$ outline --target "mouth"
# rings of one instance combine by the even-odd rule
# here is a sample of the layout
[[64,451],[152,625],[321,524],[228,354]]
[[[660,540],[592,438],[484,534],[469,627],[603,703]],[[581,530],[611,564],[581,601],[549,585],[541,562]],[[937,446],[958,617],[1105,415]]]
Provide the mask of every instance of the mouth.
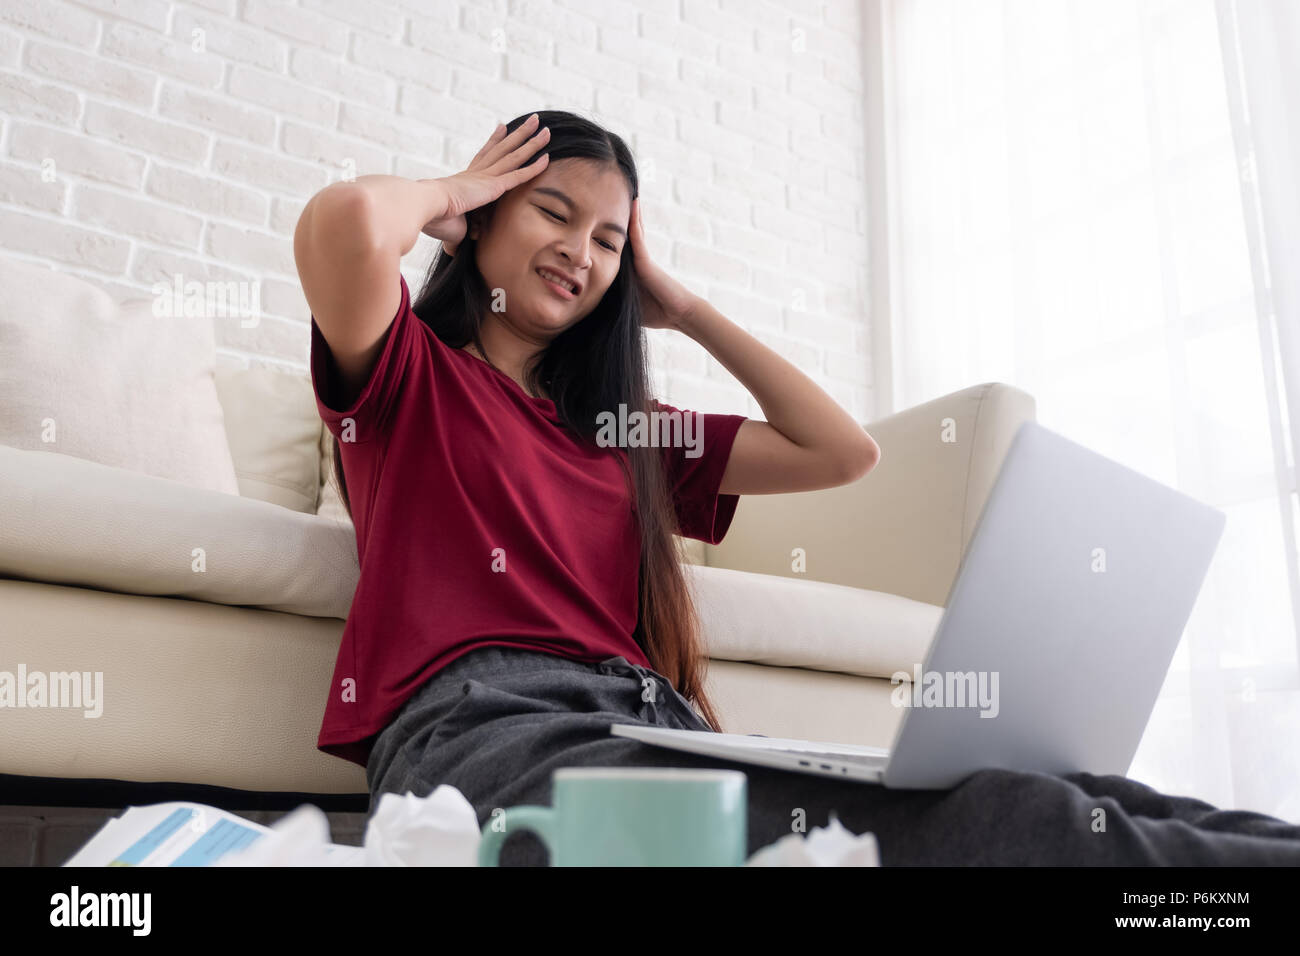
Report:
[[557,295],[566,300],[574,300],[581,287],[570,282],[558,274],[546,269],[539,269],[535,271],[546,285]]

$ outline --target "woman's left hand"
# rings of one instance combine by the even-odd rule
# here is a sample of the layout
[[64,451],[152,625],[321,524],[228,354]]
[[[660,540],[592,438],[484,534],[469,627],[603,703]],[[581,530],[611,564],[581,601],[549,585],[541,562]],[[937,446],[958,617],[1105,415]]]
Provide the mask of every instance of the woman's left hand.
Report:
[[632,201],[630,237],[636,273],[640,280],[642,325],[648,328],[675,328],[679,322],[701,299],[661,269],[651,260],[645,239],[638,198]]

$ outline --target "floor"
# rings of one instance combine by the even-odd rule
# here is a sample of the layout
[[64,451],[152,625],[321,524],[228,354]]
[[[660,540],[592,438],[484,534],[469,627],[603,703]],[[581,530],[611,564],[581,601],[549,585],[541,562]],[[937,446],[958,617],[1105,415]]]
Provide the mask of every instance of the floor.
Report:
[[[109,819],[120,815],[122,810],[86,808],[25,806],[0,806],[0,866],[60,866],[88,841]],[[360,847],[364,838],[365,813],[328,812],[332,842]],[[254,822],[269,826],[291,811],[233,811],[238,815]]]

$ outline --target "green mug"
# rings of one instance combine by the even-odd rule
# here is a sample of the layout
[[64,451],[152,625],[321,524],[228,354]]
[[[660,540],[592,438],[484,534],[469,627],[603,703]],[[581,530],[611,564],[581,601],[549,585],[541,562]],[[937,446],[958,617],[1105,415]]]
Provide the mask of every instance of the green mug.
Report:
[[479,866],[496,866],[502,844],[510,832],[529,829],[548,847],[552,866],[744,866],[747,856],[747,777],[742,771],[716,769],[595,767],[557,769],[552,778],[552,807],[522,804],[495,815],[483,828],[478,857]]

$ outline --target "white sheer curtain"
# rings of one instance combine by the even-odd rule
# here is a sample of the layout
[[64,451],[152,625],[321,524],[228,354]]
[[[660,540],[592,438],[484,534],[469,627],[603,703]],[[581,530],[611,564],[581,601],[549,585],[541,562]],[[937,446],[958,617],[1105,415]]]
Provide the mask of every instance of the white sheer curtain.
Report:
[[1298,668],[1295,429],[1299,425],[1300,345],[1298,338],[1300,122],[1300,4],[1252,0],[880,0],[870,5],[888,107],[882,111],[880,174],[888,184],[888,263],[873,263],[873,275],[889,276],[892,405],[903,408],[982,381],[1006,381],[1036,396],[1040,423],[1227,513],[1226,531],[1129,775],[1166,792],[1193,795],[1215,804],[1300,820],[1300,672]]

